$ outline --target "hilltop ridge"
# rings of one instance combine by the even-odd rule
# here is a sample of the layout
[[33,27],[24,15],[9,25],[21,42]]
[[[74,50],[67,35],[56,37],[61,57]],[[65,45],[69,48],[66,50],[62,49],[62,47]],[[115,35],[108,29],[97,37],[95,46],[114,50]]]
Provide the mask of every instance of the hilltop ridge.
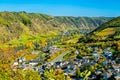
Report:
[[112,19],[111,17],[59,17],[51,16],[44,14],[33,13],[19,12],[0,12],[0,32],[1,36],[0,39],[0,43],[5,43],[12,40],[16,39],[20,39],[24,37],[25,36],[32,36],[44,34],[51,34],[55,35],[61,31],[72,29],[93,29],[108,21]]

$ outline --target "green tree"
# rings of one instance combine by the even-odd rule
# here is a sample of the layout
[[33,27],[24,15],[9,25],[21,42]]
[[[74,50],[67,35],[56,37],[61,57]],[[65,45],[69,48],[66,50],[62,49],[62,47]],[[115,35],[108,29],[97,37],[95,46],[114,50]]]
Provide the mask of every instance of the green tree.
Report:
[[41,78],[39,74],[38,73],[38,72],[30,70],[26,70],[24,76],[25,74],[24,79],[25,80],[41,80]]

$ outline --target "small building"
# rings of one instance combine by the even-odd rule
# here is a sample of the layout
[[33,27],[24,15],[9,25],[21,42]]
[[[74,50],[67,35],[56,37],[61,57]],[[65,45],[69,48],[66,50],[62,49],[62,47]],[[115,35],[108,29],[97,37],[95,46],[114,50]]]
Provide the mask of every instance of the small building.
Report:
[[21,63],[25,61],[27,60],[23,57],[21,57],[20,59],[19,57],[19,61],[18,59],[19,63]]
[[63,63],[61,62],[55,62],[56,67],[58,68],[62,67]]
[[29,64],[33,66],[37,65],[39,63],[35,61],[30,61]]
[[77,50],[76,49],[75,54],[79,54],[79,51]]
[[14,66],[18,66],[18,62],[14,62],[13,65]]

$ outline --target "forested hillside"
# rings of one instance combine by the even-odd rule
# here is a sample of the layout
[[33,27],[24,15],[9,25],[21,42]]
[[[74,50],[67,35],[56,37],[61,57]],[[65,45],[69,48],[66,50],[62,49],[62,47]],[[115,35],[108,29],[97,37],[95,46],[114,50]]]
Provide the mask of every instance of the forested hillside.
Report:
[[118,18],[115,18],[109,21],[104,24],[103,24],[99,27],[97,28],[87,35],[88,38],[86,40],[82,40],[87,42],[91,41],[89,42],[102,41],[109,41],[120,40],[120,17],[116,17]]
[[21,39],[32,36],[36,36],[44,34],[48,34],[55,35],[61,31],[72,29],[93,29],[106,22],[112,19],[113,18],[105,17],[59,17],[51,16],[43,14],[32,13],[20,12],[0,12],[0,43],[6,43],[6,42],[18,39]]

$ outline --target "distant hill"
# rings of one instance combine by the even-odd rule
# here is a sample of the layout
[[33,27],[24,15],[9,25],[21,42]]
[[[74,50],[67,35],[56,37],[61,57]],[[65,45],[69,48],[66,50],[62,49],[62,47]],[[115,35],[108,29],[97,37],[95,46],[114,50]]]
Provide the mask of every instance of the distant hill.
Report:
[[120,17],[116,17],[118,18],[113,19],[106,23],[101,25],[101,26],[91,32],[90,34],[95,36],[96,37],[100,38],[98,39],[107,40],[120,40]]
[[60,31],[71,29],[93,29],[108,21],[112,19],[112,17],[59,17],[51,16],[44,14],[31,13],[21,12],[0,12],[0,43],[4,43],[8,41],[10,41],[14,39],[19,39],[23,37],[21,36],[31,36],[45,34],[56,34]]
[[102,42],[107,41],[112,41],[116,40],[116,41],[120,40],[120,17],[116,17],[118,18],[115,18],[101,25],[97,28],[82,38],[79,39],[79,42],[87,42],[87,43],[91,42],[104,41]]

